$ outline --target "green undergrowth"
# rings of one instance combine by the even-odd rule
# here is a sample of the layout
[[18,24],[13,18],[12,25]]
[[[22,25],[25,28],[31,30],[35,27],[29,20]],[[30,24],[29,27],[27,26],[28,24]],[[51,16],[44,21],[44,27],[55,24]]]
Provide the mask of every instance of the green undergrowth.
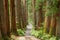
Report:
[[17,31],[20,36],[24,36],[25,32],[25,30],[19,29]]
[[32,29],[31,31],[31,35],[41,39],[42,40],[56,40],[57,37],[56,36],[45,33],[43,31],[44,28],[41,27],[40,30],[38,30]]

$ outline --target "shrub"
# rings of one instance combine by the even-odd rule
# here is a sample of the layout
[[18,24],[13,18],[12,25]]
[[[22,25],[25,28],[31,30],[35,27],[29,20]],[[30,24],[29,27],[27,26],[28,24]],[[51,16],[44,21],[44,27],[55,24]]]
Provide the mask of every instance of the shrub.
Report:
[[24,36],[25,31],[21,29],[19,29],[17,30],[19,35],[22,36]]
[[44,30],[43,29],[45,28],[40,28],[40,30],[36,30],[32,29],[31,31],[31,35],[41,39],[42,40],[56,40],[56,37],[54,36],[43,32]]

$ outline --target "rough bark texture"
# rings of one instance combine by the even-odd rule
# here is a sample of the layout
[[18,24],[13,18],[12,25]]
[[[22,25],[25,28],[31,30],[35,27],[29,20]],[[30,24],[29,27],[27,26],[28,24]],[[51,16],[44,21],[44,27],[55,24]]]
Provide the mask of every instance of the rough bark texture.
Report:
[[[2,31],[1,28],[2,27],[2,22],[1,22],[1,13],[0,13],[0,39],[2,40],[2,34],[1,34],[1,31]],[[1,8],[0,8],[1,9]],[[0,11],[1,11],[1,10]]]
[[9,13],[8,4],[8,0],[3,0],[5,1],[1,0],[0,1],[0,10],[1,8],[0,12],[1,22],[1,28],[0,26],[1,30],[2,36],[4,39],[5,40],[7,40],[7,37],[10,37],[10,31],[9,18]]
[[22,29],[23,28],[22,25],[22,10],[21,6],[22,8],[21,4],[21,0],[17,0],[17,15],[18,21],[19,25],[18,23],[19,27],[17,28]]
[[10,0],[10,6],[11,18],[11,28],[13,33],[17,34],[17,32],[16,21],[15,9],[15,0]]
[[22,21],[24,28],[26,27],[27,23],[27,15],[28,17],[27,12],[27,5],[26,7],[27,3],[26,5],[26,0],[22,0],[23,3],[22,8],[22,13],[23,19],[22,20],[24,21]]
[[24,14],[25,22],[25,27],[28,23],[28,18],[27,20],[28,15],[27,6],[27,1],[26,3],[27,0],[24,1],[24,0],[23,1],[24,9],[25,16]]
[[49,33],[50,25],[50,20],[51,22],[50,17],[46,16],[48,17],[45,17],[45,21],[44,28],[45,33]]
[[48,1],[45,1],[45,7],[46,5],[45,12],[45,18],[44,27],[44,31],[45,33],[49,33],[50,25],[51,20],[51,16],[47,15],[49,16],[46,16],[47,12],[49,12],[47,8],[48,4],[49,6]]
[[51,19],[50,31],[49,33],[55,35],[56,35],[56,15],[53,15]]
[[4,8],[6,19],[6,25],[7,31],[7,35],[10,36],[10,24],[9,13],[9,7],[8,0],[3,0],[5,1],[4,4]]

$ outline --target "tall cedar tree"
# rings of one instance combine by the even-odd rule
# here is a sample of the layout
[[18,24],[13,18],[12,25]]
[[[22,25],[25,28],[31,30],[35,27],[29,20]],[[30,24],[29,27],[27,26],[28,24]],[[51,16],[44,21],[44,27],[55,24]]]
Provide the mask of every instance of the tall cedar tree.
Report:
[[21,0],[17,0],[17,15],[19,26],[18,27],[19,29],[23,29],[22,24],[22,10],[21,6],[22,8],[21,4]]
[[44,4],[45,2],[44,6],[45,4],[45,17],[44,28],[44,33],[49,33],[50,24],[51,20],[51,16],[46,16],[46,15],[48,11],[47,6],[49,5],[49,1],[45,0]]
[[51,25],[50,32],[48,33],[55,35],[55,36],[59,35],[59,30],[58,32],[59,28],[60,22],[59,24],[60,20],[59,22],[60,19],[59,19],[55,18],[58,17],[59,18],[60,16],[60,10],[59,12],[60,6],[60,0],[59,0],[57,5],[56,6],[58,9],[57,13],[54,15],[53,14],[51,19],[51,23],[50,27]]
[[15,9],[15,0],[10,0],[10,6],[11,18],[11,28],[13,33],[16,34],[17,34],[17,32],[16,21]]
[[28,23],[28,18],[27,20],[28,16],[27,4],[27,0],[23,0],[24,9],[25,17],[24,15],[25,19],[25,27]]
[[37,28],[37,21],[36,23],[37,19],[36,21],[36,15],[35,4],[36,0],[32,0],[32,12],[34,15],[34,25],[36,30]]
[[8,4],[8,0],[3,0],[5,1],[1,0],[0,1],[1,6],[0,4],[1,13],[0,11],[1,16],[0,14],[1,20],[1,25],[0,30],[1,28],[2,37],[5,39],[3,40],[8,40],[7,37],[10,37],[10,26],[9,22],[10,24],[9,19],[9,11]]
[[6,18],[6,22],[7,28],[6,26],[7,30],[7,35],[10,36],[10,24],[9,13],[9,5],[8,0],[4,0],[4,9]]
[[[59,11],[58,9],[57,18],[58,17],[56,29],[56,36],[60,36],[60,30],[59,32],[60,28],[60,18],[59,20],[60,14],[60,10]],[[57,8],[60,9],[60,4],[60,0],[58,2]]]
[[[2,31],[1,33],[2,29],[1,31],[2,27],[2,23],[1,16],[2,12],[1,11],[3,10],[0,10],[0,39],[2,40]],[[3,1],[0,0],[0,9],[2,9],[2,3],[1,2]]]
[[22,0],[22,6],[21,4],[22,8],[22,20],[23,28],[25,28],[27,24],[27,18],[28,14],[27,16],[26,4],[26,0]]
[[50,28],[50,32],[48,33],[55,35],[56,35],[56,15],[52,15],[51,22]]
[[40,3],[39,8],[38,12],[39,10],[38,17],[38,24],[37,28],[39,29],[42,25],[43,21],[43,12],[42,7],[43,9],[43,3]]

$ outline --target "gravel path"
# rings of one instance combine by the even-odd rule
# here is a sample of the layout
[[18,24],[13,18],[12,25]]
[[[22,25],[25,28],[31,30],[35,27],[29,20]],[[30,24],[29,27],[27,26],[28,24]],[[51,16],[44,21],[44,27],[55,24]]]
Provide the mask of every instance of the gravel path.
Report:
[[30,32],[33,27],[32,24],[29,23],[29,25],[27,25],[25,33],[25,36],[31,36]]

